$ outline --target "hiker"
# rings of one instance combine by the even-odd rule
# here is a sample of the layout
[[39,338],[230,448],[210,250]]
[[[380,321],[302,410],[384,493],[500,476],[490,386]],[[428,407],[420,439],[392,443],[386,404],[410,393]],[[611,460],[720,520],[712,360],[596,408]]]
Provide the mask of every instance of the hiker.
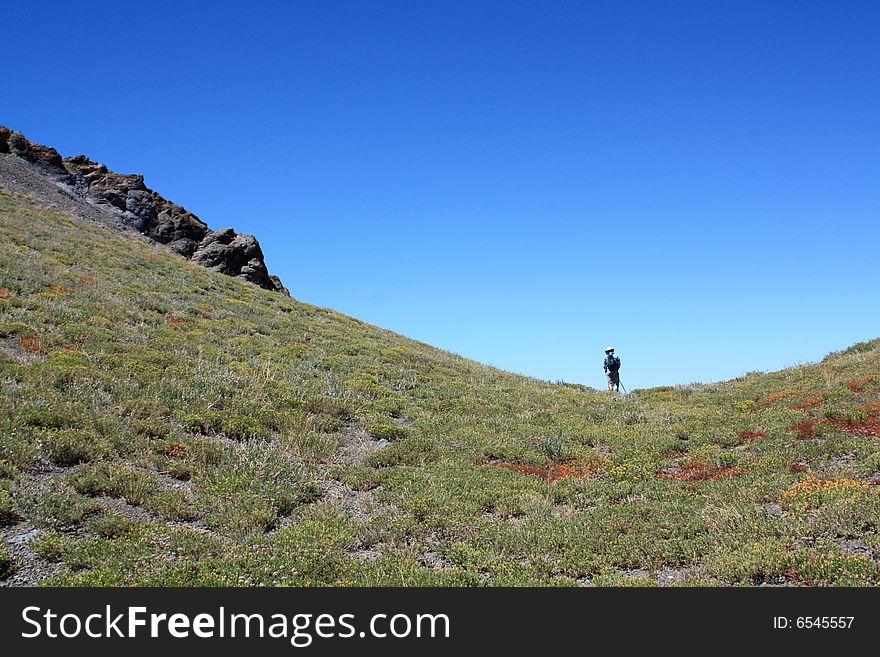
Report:
[[604,369],[608,382],[608,390],[619,392],[620,379],[619,374],[619,370],[621,362],[619,357],[614,356],[614,347],[610,346],[605,349]]

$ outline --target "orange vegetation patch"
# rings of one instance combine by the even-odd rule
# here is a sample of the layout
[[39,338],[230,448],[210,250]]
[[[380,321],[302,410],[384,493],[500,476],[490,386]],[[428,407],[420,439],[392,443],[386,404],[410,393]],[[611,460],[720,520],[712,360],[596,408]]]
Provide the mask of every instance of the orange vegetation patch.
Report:
[[12,293],[7,290],[7,289],[0,287],[0,299],[7,299],[11,297]]
[[43,353],[43,347],[39,337],[31,335],[26,335],[24,336],[19,336],[17,340],[19,344],[26,352],[33,353]]
[[765,407],[778,400],[793,396],[799,394],[795,391],[789,390],[779,392],[770,394],[768,394],[757,403],[758,408]]
[[74,289],[69,287],[58,284],[51,284],[50,289],[56,292],[66,294],[74,292]]
[[870,417],[877,417],[880,413],[880,400],[873,400],[866,403],[858,407],[858,410],[866,414]]
[[814,395],[807,395],[801,402],[790,405],[786,408],[793,410],[807,410],[821,405],[825,401],[822,397]]
[[853,379],[847,385],[850,391],[857,393],[865,392],[865,384],[873,383],[876,379],[876,376],[867,376]]
[[186,456],[187,452],[187,446],[180,443],[172,442],[165,445],[163,451],[167,456],[175,458],[182,458]]
[[795,431],[799,439],[813,439],[816,435],[815,426],[819,424],[828,424],[837,427],[845,434],[851,436],[880,436],[880,420],[875,415],[865,420],[852,420],[841,418],[808,419],[786,428],[786,430]]
[[807,478],[793,483],[785,490],[782,493],[783,500],[789,500],[803,494],[814,492],[828,492],[837,490],[850,491],[862,491],[870,488],[870,484],[863,481],[846,478],[816,478],[809,475]]
[[490,467],[495,467],[539,477],[542,481],[551,482],[564,478],[571,477],[585,478],[592,472],[591,465],[584,461],[570,460],[559,463],[553,463],[542,466],[526,465],[502,461],[491,461],[483,465]]
[[811,439],[816,436],[815,425],[822,421],[818,419],[807,419],[790,426],[786,427],[786,430],[791,431],[795,431],[799,439]]
[[852,436],[880,436],[880,421],[875,417],[864,420],[850,420],[839,418],[824,420],[828,423],[840,428],[843,433]]
[[183,324],[186,320],[187,319],[181,318],[177,318],[170,316],[166,316],[166,322],[169,324],[174,325],[178,325]]
[[712,466],[704,461],[698,460],[694,460],[682,466],[675,465],[655,473],[656,477],[675,479],[691,482],[700,481],[717,480],[732,476],[736,476],[742,473],[740,468],[733,466],[718,467]]
[[96,285],[96,280],[93,278],[89,276],[81,276],[80,279],[83,284],[87,285],[92,286]]
[[745,442],[761,438],[765,438],[767,436],[763,430],[759,430],[754,432],[746,431],[740,433],[738,443],[741,444]]

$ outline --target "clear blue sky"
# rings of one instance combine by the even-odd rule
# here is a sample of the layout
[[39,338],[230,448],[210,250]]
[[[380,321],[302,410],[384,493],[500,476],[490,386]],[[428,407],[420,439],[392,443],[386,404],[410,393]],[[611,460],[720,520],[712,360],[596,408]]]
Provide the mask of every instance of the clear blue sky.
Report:
[[2,122],[68,155],[83,152],[119,171],[145,173],[147,184],[199,215],[214,228],[229,226],[259,236],[271,268],[299,299],[326,306],[484,362],[538,377],[604,386],[600,364],[605,344],[614,343],[623,360],[622,380],[629,387],[728,379],[749,370],[781,368],[880,334],[878,243],[880,236],[880,3],[831,1],[481,2],[70,2],[10,3],[4,8]]

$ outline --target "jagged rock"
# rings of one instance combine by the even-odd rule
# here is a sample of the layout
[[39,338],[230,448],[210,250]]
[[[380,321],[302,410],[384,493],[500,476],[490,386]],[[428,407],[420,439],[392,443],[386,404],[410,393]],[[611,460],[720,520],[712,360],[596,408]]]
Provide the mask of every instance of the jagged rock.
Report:
[[206,223],[181,206],[171,202],[146,186],[142,175],[134,174],[119,174],[83,155],[64,158],[54,149],[30,142],[19,132],[0,126],[0,153],[15,155],[36,165],[55,182],[63,185],[78,197],[109,214],[123,225],[144,234],[153,240],[166,245],[174,252],[210,269],[246,280],[264,288],[290,295],[278,277],[269,275],[261,248],[255,237],[237,233],[230,228],[211,232]]
[[278,276],[274,275],[269,275],[269,279],[274,286],[275,290],[287,296],[290,296],[290,292],[283,284],[281,280]]
[[193,261],[212,270],[235,276],[239,275],[243,266],[253,258],[263,258],[255,239],[250,236],[238,235],[231,227],[210,232],[201,242],[192,258]]
[[165,201],[164,204],[154,203],[154,207],[161,207],[149,232],[152,238],[163,243],[168,243],[180,240],[192,240],[199,243],[210,231],[208,226],[193,214],[178,205]]
[[66,173],[61,155],[53,148],[33,143],[26,139],[22,133],[0,126],[0,153],[10,153],[35,164],[55,177],[65,177]]
[[218,272],[244,279],[265,288],[281,291],[278,287],[279,283],[271,278],[264,263],[264,258],[260,245],[254,236],[236,233],[231,227],[209,233],[201,242],[192,256],[192,261]]
[[[109,205],[124,224],[147,235],[160,243],[167,244],[180,240],[200,241],[209,231],[207,225],[190,212],[178,205],[168,201],[145,186],[143,176],[118,174],[81,154],[71,158],[65,158],[64,162],[80,189],[95,203]],[[186,242],[173,250],[189,258],[194,251]]]
[[190,259],[198,246],[198,244],[194,239],[182,238],[174,240],[167,244],[168,248],[188,259]]

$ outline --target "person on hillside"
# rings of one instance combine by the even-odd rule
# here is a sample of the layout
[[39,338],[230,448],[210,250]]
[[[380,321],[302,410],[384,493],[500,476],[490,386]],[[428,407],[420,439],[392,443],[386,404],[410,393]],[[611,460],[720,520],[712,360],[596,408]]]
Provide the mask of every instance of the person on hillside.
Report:
[[608,390],[619,392],[620,379],[619,376],[619,370],[621,362],[619,357],[614,354],[614,348],[610,346],[605,349],[605,358],[603,364],[608,383]]

